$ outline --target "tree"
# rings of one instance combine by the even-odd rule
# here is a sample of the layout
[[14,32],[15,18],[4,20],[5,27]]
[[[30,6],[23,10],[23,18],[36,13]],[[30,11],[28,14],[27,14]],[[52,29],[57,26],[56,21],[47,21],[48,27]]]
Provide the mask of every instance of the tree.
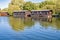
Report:
[[22,10],[23,8],[24,0],[11,0],[11,3],[9,4],[8,11],[10,14],[11,16],[13,12],[15,10]]
[[19,9],[24,9],[22,7],[25,2],[23,1],[25,0],[12,0],[11,3],[11,5],[17,5],[21,8]]
[[23,7],[23,10],[36,10],[37,8],[35,4],[31,2],[26,2]]
[[60,0],[57,0],[56,3],[56,11],[59,15],[60,13]]
[[55,10],[56,14],[60,14],[60,0],[47,0],[45,1],[52,2],[55,4]]
[[13,12],[13,11],[18,10],[16,11],[20,10],[20,7],[17,5],[10,5],[8,9],[8,11],[10,14],[11,16]]
[[53,10],[53,14],[58,13],[56,14],[60,14],[60,0],[46,0],[40,3],[36,3],[28,2],[24,2],[24,0],[11,0],[11,4],[10,2],[7,9],[3,9],[6,10],[8,9],[8,11],[10,14],[11,16],[14,10],[15,10],[19,11],[17,10],[40,10],[45,9],[49,9]]
[[44,1],[40,3],[39,4],[39,8],[42,9],[49,9],[53,10],[53,14],[55,14],[56,7],[55,3],[54,3],[50,1]]
[[57,0],[45,0],[51,2],[56,3]]
[[8,11],[8,8],[5,8],[0,11],[4,11],[2,12],[7,11]]

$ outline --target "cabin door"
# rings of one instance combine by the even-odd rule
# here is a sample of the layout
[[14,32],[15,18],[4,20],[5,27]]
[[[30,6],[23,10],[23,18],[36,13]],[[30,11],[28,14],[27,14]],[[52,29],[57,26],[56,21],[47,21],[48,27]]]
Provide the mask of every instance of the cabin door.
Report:
[[31,15],[30,11],[27,11],[25,14],[26,17],[31,17]]

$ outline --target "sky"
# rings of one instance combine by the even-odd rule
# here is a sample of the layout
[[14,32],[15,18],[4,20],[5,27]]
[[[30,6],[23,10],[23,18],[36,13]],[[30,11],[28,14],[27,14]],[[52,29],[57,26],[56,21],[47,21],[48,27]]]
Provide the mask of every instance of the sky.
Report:
[[[0,8],[3,9],[8,7],[8,4],[12,1],[10,0],[0,0]],[[42,2],[44,0],[24,0],[27,1],[31,1],[35,3]]]

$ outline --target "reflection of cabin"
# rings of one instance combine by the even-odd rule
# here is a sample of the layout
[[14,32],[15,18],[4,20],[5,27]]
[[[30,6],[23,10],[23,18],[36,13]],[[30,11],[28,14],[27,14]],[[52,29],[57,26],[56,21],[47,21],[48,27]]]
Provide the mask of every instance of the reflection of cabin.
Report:
[[52,18],[48,18],[44,17],[46,18],[42,17],[44,18],[40,17],[41,18],[36,17],[34,18],[32,18],[32,20],[37,21],[41,21],[45,22],[43,21],[48,22],[52,22]]
[[0,16],[8,16],[9,15],[8,12],[0,12]]
[[13,12],[13,16],[18,17],[52,17],[52,10],[32,10],[30,11],[26,10],[23,10],[19,11],[15,11]]

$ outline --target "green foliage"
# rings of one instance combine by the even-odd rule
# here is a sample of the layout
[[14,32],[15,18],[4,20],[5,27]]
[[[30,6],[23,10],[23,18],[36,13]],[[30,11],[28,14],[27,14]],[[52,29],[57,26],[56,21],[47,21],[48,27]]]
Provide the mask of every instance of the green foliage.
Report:
[[18,10],[20,10],[20,7],[17,5],[10,5],[8,9],[8,11],[10,14],[11,16],[13,12],[13,11]]
[[[57,13],[56,14],[60,14],[60,0],[46,0],[40,3],[24,2],[24,0],[11,0],[11,3],[10,2],[7,9],[3,9],[3,11],[8,11],[11,16],[14,10],[15,11],[15,10],[42,10],[42,9],[50,9],[53,10],[53,14]],[[8,9],[8,10],[7,10]]]
[[56,11],[59,15],[60,13],[60,0],[57,0],[56,3]]
[[[45,1],[52,2],[55,4],[55,10],[56,14],[60,14],[60,0],[47,0]],[[53,10],[54,10],[54,9],[53,8]]]
[[23,9],[24,0],[12,0],[10,4],[13,5],[17,5],[21,8],[19,9]]
[[23,8],[24,0],[12,0],[10,4],[9,3],[8,11],[11,16],[13,12],[13,11],[18,10],[22,10]]
[[49,9],[53,10],[53,14],[55,14],[55,10],[56,8],[55,3],[54,3],[50,1],[44,1],[40,3],[39,6],[40,9]]
[[39,6],[41,8],[47,5],[56,5],[52,2],[48,1],[44,1],[40,3]]
[[5,8],[0,11],[4,12],[7,12],[8,10],[8,8]]
[[31,2],[26,2],[23,7],[23,10],[36,10],[37,8],[35,4]]

